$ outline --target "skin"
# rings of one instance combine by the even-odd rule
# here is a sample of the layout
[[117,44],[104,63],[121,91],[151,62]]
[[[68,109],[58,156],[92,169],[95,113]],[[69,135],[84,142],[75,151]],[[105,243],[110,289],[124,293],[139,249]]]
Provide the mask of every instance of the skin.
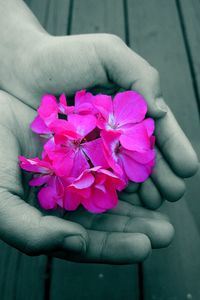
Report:
[[[0,32],[1,45],[0,50],[0,86],[2,90],[0,94],[0,113],[2,117],[0,123],[1,128],[0,135],[0,194],[0,237],[11,245],[30,255],[35,255],[47,253],[56,257],[77,261],[122,264],[143,261],[150,253],[152,248],[159,248],[167,246],[172,241],[174,230],[167,217],[155,211],[149,210],[160,206],[164,198],[170,201],[176,201],[182,196],[185,190],[185,186],[183,178],[191,176],[197,171],[198,163],[197,157],[190,143],[179,126],[172,113],[164,102],[160,88],[158,72],[137,54],[130,49],[116,36],[107,34],[83,35],[78,36],[56,37],[50,35],[43,29],[23,2],[19,0],[0,0],[1,9],[0,16],[0,28],[6,28]],[[39,156],[42,140],[37,138],[30,130],[29,125],[35,115],[41,96],[47,92],[58,95],[64,92],[69,95],[82,88],[93,91],[106,91],[111,94],[122,89],[133,89],[143,94],[148,103],[148,114],[156,120],[157,156],[157,163],[151,178],[139,187],[132,182],[120,196],[119,205],[113,210],[100,215],[93,215],[81,209],[72,213],[42,211],[38,206],[36,196],[36,190],[28,187],[30,174],[20,172],[17,156],[22,155],[29,157]]]

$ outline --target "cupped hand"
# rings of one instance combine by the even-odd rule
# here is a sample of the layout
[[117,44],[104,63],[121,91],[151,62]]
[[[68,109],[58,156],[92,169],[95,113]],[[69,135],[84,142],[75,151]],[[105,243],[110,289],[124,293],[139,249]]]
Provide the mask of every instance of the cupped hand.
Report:
[[[17,97],[30,107],[37,108],[41,97],[45,93],[61,94],[63,91],[68,95],[72,95],[76,90],[85,89],[113,93],[120,89],[133,89],[143,94],[148,104],[148,114],[156,120],[156,129],[157,159],[156,166],[150,178],[142,184],[139,190],[140,199],[135,199],[133,193],[138,186],[133,183],[120,195],[121,199],[145,205],[147,207],[153,209],[158,208],[161,204],[164,198],[170,201],[175,201],[183,196],[185,188],[184,178],[191,176],[197,171],[198,161],[196,154],[187,138],[179,126],[169,107],[164,102],[160,88],[159,76],[158,72],[136,53],[126,46],[122,40],[116,36],[107,34],[97,34],[56,37],[51,36],[44,32],[40,32],[36,39],[35,32],[33,38],[29,37],[29,42],[22,46],[23,54],[18,48],[16,59],[9,72],[9,63],[4,71],[8,76],[2,76],[1,84],[4,89]],[[10,80],[6,80],[9,76]]]
[[159,248],[167,246],[171,241],[173,237],[173,228],[166,216],[156,212],[121,201],[116,208],[106,213],[100,214],[92,214],[86,211],[82,208],[74,212],[53,211],[55,212],[42,211],[38,205],[37,198],[37,191],[27,185],[30,179],[31,173],[21,172],[18,161],[18,156],[23,155],[27,157],[33,157],[39,155],[44,140],[36,135],[31,131],[29,126],[30,122],[36,116],[36,111],[16,98],[0,90],[0,113],[1,117],[0,126],[0,191],[1,195],[0,208],[0,238],[9,244],[30,255],[48,254],[54,256],[74,261],[121,264],[132,263],[141,261],[148,256],[152,248]]

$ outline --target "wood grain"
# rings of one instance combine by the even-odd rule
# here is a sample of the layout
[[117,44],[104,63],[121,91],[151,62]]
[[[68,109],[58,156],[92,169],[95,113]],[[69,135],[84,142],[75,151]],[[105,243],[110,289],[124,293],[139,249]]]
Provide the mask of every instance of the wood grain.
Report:
[[[171,0],[167,1],[162,0],[142,1],[136,1],[128,0],[129,26],[129,36],[131,46],[135,49],[155,67],[159,70],[161,77],[162,87],[165,99],[172,109],[179,122],[200,155],[199,132],[199,119],[195,96],[192,83],[189,63],[181,29],[179,17],[175,1]],[[200,192],[200,175],[195,175],[197,176],[188,182],[188,190],[184,198],[177,203],[166,205],[161,209],[169,215],[175,227],[176,235],[173,244],[167,249],[153,251],[153,256],[143,264],[143,275],[144,299],[148,300],[183,299],[200,299],[199,283],[200,273],[200,263],[199,248],[200,244],[199,227],[199,217],[200,205],[197,200],[197,196]],[[189,207],[192,201],[192,209]]]

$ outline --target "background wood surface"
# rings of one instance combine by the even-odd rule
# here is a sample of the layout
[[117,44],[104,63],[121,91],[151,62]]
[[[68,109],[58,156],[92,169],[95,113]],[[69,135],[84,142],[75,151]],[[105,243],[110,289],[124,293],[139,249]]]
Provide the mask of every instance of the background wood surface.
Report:
[[[102,299],[117,300],[125,299],[130,300],[169,300],[200,299],[200,205],[199,201],[200,187],[200,172],[194,178],[187,180],[187,192],[182,200],[173,204],[165,203],[161,210],[169,214],[177,232],[173,244],[166,249],[154,250],[152,256],[142,265],[119,266],[78,264],[55,259],[51,259],[45,256],[35,257],[26,256],[2,242],[0,244],[0,300],[29,300],[33,299],[56,300],[98,300]],[[199,58],[200,44],[200,1],[196,0],[101,0],[26,0],[29,6],[49,33],[57,35],[106,32],[116,34],[160,71],[162,88],[165,98],[196,150],[200,155],[199,126],[200,62]]]

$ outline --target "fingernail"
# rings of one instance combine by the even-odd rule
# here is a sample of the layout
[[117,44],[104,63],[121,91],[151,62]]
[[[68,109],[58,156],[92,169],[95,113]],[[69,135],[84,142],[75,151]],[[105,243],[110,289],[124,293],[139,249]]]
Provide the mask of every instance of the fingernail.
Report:
[[75,252],[77,253],[84,252],[86,248],[86,245],[84,239],[79,235],[75,236],[70,236],[65,238],[63,244],[64,251],[65,250]]
[[157,99],[156,97],[156,104],[159,110],[163,111],[163,112],[167,113],[168,109],[168,107],[163,98],[162,97],[158,97]]

